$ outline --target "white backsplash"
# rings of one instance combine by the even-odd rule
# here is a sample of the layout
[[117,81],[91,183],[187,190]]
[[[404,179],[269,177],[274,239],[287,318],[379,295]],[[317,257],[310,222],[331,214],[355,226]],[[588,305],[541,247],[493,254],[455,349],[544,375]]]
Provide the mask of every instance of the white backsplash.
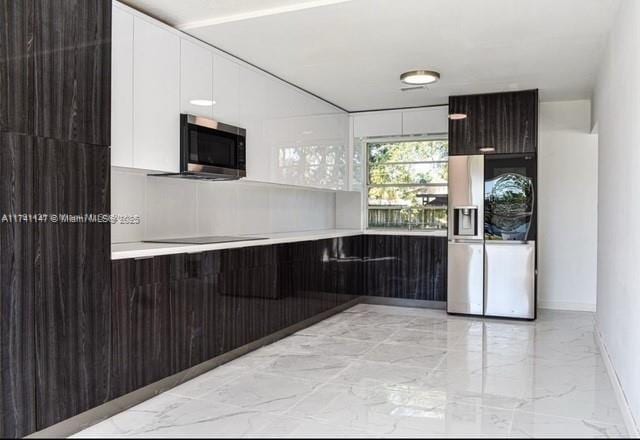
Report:
[[141,225],[112,224],[112,243],[139,241],[144,239],[212,235],[243,234],[264,234],[274,232],[286,232],[331,229],[336,227],[336,196],[334,192],[272,186],[243,182],[201,182],[190,180],[146,176],[145,172],[131,169],[112,167],[111,212],[115,214],[141,216]]

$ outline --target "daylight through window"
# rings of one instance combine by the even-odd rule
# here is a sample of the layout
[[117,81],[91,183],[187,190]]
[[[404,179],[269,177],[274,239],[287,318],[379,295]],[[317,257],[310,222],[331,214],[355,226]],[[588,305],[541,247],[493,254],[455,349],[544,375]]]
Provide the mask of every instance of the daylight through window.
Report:
[[373,229],[384,228],[419,230],[438,230],[447,228],[447,213],[448,143],[446,139],[429,139],[427,140],[395,141],[370,141],[366,144],[367,160],[367,185],[368,203],[367,207],[368,227]]

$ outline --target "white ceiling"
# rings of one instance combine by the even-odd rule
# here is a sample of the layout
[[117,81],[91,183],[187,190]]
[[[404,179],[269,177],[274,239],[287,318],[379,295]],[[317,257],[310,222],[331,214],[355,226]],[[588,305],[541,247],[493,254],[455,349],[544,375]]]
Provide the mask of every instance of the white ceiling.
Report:
[[[438,104],[446,103],[449,95],[521,89],[540,88],[542,101],[590,98],[598,65],[619,0],[273,0],[127,0],[129,4],[183,29],[187,32],[343,107],[351,111]],[[443,76],[439,82],[424,90],[401,92],[400,72],[417,68],[436,70]]]

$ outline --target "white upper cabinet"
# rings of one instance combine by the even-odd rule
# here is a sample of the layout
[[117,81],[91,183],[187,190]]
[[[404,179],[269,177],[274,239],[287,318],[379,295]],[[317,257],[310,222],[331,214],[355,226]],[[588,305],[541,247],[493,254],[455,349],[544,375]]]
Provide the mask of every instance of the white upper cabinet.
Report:
[[[348,185],[349,153],[349,114],[283,81],[205,45],[151,18],[118,3],[113,9],[112,88],[112,165],[161,172],[179,172],[180,152],[180,112],[212,118],[221,122],[245,128],[247,132],[247,180],[332,189],[346,189]],[[356,115],[357,136],[391,135],[395,129],[401,134],[402,113],[396,112],[390,117],[377,114]]]
[[272,181],[270,172],[271,160],[270,150],[265,143],[263,133],[264,120],[268,119],[267,92],[267,78],[261,73],[251,68],[242,66],[239,75],[241,86],[239,96],[240,109],[239,114],[240,126],[246,129],[247,179],[268,182]]
[[214,53],[213,56],[213,99],[215,103],[212,108],[213,118],[221,122],[233,125],[238,125],[242,126],[239,119],[239,84],[240,66],[236,63],[224,57]]
[[361,113],[353,115],[354,131],[354,137],[358,138],[365,137],[380,137],[402,135],[402,113],[399,111],[379,111],[381,112]]
[[402,131],[404,135],[437,134],[448,133],[448,106],[440,106],[427,108],[406,110],[402,112]]
[[273,181],[285,184],[334,189],[344,189],[347,184],[348,115],[321,101],[289,85],[273,80],[279,86],[270,88],[269,103],[279,103],[270,109],[271,118],[264,121],[264,134],[265,144],[269,146],[271,162],[271,177]]
[[115,166],[128,167],[133,167],[133,25],[133,16],[119,8],[114,6],[112,10],[112,64],[111,87],[112,91],[111,98],[111,164]]
[[158,171],[179,172],[179,124],[180,102],[180,38],[172,32],[135,16],[134,21],[134,42],[133,46],[134,82],[133,92],[134,110],[134,154],[133,167]]
[[180,80],[180,111],[183,113],[213,118],[213,55],[211,51],[183,38],[181,41],[180,62],[181,67]]

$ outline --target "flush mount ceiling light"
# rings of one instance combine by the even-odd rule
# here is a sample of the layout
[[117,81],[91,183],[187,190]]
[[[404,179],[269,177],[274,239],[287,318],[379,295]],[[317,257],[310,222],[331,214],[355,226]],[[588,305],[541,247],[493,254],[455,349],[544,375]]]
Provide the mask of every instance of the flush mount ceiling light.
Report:
[[198,106],[211,106],[215,104],[216,103],[214,100],[200,99],[196,99],[188,101],[190,104]]
[[481,152],[493,152],[495,151],[495,147],[487,146],[485,147],[481,147],[477,149]]
[[467,118],[467,114],[461,113],[451,113],[453,114],[449,114],[448,117],[451,120],[462,120]]
[[400,80],[405,83],[412,85],[422,85],[434,83],[440,79],[440,75],[438,72],[426,70],[413,70],[400,74]]

